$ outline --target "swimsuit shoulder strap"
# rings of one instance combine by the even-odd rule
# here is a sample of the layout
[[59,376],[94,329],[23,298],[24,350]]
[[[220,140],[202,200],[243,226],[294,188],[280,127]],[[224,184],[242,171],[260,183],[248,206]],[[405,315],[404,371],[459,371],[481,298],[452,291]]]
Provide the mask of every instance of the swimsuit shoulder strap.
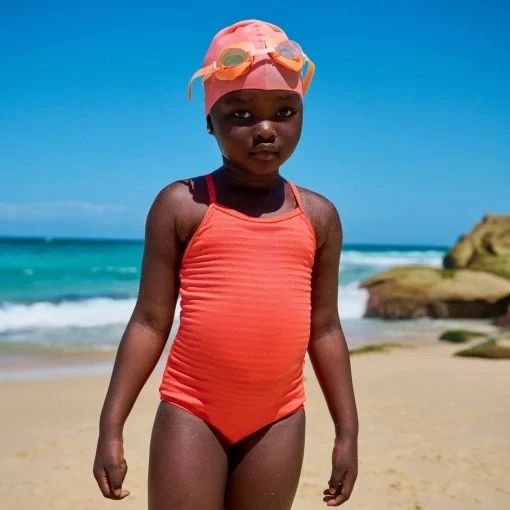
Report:
[[216,193],[212,174],[207,174],[205,177],[208,192],[209,198],[209,203],[211,204],[216,202]]
[[300,194],[296,185],[290,181],[287,181],[292,191],[299,209],[304,213],[305,213],[303,206],[301,201]]

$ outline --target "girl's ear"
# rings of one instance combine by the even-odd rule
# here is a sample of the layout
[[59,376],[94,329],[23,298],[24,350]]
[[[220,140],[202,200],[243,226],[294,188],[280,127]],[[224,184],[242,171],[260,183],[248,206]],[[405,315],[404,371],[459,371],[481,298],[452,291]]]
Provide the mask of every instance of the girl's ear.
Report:
[[211,134],[213,133],[213,129],[211,120],[210,115],[207,115],[206,120],[206,128],[208,133]]

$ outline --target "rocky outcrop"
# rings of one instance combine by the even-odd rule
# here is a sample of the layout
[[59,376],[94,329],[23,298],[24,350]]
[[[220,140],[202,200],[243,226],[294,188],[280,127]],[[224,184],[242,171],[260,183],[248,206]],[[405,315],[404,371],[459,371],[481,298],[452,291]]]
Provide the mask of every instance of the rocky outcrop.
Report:
[[474,270],[492,273],[510,279],[510,215],[487,215],[466,235],[460,238],[445,256],[443,262],[444,268],[468,268]]
[[510,305],[510,215],[487,215],[466,235],[460,238],[444,257],[442,269],[413,266],[395,268],[368,278],[360,284],[369,294],[364,317],[377,317],[387,319],[408,319],[424,317],[441,318],[494,318],[502,316],[498,324],[508,324],[510,320],[508,309]]
[[510,328],[510,307],[505,314],[498,317],[495,321],[495,325],[502,328]]
[[364,317],[377,317],[385,319],[412,319],[425,317],[442,318],[493,318],[505,313],[510,303],[510,281],[493,274],[469,270],[455,270],[416,266],[405,266],[391,269],[385,272],[377,274],[363,281],[360,286],[368,291],[369,296]]

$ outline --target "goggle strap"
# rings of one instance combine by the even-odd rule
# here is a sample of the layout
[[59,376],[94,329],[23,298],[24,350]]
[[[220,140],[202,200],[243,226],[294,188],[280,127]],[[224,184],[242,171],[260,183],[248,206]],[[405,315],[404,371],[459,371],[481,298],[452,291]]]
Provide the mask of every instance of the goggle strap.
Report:
[[215,67],[217,67],[213,64],[205,67],[195,72],[191,78],[188,84],[188,101],[190,101],[192,96],[192,82],[197,78],[208,75],[214,72]]
[[315,70],[315,66],[311,60],[305,55],[303,56],[305,57],[307,64],[307,69],[305,75],[303,79],[303,95],[307,90],[313,77]]
[[264,54],[269,54],[274,53],[276,52],[276,48],[272,47],[270,48],[263,48],[252,50],[249,52],[251,57],[252,56]]
[[[218,69],[218,64],[216,61],[209,65],[195,72],[188,83],[188,101],[190,101],[192,97],[192,84],[195,79],[200,77],[204,77],[204,80]],[[306,73],[303,79],[303,94],[306,93],[315,72],[315,66],[311,60],[303,53],[301,58],[303,58],[307,65]],[[265,48],[253,50],[250,51],[250,56],[262,54],[270,54],[272,55],[276,53],[276,47],[269,48]]]

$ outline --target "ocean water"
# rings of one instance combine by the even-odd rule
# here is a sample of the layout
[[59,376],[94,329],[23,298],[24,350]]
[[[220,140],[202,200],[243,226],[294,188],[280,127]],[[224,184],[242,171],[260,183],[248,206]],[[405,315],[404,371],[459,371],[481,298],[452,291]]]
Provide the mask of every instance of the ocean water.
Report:
[[[91,352],[115,350],[135,304],[138,288],[143,245],[140,241],[73,240],[47,239],[0,238],[0,360],[3,364],[0,370],[5,374],[5,367],[25,357],[44,352]],[[358,286],[360,281],[375,273],[398,265],[418,263],[439,268],[446,249],[441,247],[345,245],[343,250],[340,267],[339,290],[339,308],[344,329],[350,345],[386,336],[405,335],[418,328],[431,326],[425,321],[407,321],[389,324],[382,321],[362,318],[367,296]],[[177,308],[171,335],[175,333],[178,322],[179,306]]]

